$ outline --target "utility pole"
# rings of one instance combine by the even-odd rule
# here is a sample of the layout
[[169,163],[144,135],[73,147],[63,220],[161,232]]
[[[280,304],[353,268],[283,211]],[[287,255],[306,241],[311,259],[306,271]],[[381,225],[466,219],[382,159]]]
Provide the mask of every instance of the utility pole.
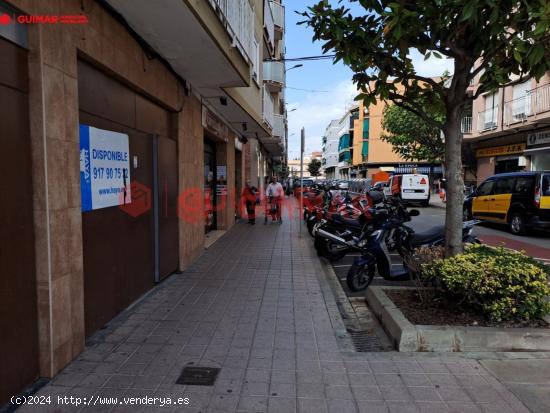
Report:
[[300,160],[300,199],[299,222],[299,235],[301,238],[302,227],[303,205],[303,157],[304,153],[305,135],[305,130],[302,126],[301,133],[301,137]]

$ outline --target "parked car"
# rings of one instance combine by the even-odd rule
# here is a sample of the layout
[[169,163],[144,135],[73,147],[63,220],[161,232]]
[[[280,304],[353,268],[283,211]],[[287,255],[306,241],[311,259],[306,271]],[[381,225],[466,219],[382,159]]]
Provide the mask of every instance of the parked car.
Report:
[[429,178],[427,175],[419,174],[405,174],[401,175],[393,175],[390,179],[387,185],[382,188],[386,196],[396,196],[406,202],[416,202],[420,203],[424,206],[428,206],[430,199],[430,189]]
[[529,228],[542,227],[550,228],[550,170],[540,172],[524,172],[497,174],[488,178],[470,195],[465,198],[464,205],[464,219],[479,219],[508,225],[510,232],[517,235],[524,235]]

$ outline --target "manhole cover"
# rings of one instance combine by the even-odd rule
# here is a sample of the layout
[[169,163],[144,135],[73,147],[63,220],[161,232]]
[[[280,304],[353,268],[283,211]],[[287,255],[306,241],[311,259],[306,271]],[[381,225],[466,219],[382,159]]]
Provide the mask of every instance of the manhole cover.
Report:
[[372,335],[367,331],[348,331],[348,332],[352,339],[353,344],[358,352],[362,352],[383,351],[382,346],[379,339],[376,335]]
[[220,368],[200,367],[185,367],[176,382],[176,384],[188,385],[192,385],[213,386],[220,370]]

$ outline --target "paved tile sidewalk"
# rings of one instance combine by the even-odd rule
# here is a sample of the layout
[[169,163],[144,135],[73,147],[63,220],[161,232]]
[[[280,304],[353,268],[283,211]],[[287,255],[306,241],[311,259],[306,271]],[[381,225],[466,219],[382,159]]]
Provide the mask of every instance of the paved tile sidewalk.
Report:
[[[173,276],[143,300],[113,321],[109,327],[94,337],[87,350],[37,394],[52,396],[52,406],[24,406],[19,411],[143,412],[148,411],[221,412],[309,412],[313,413],[450,411],[457,412],[524,412],[528,410],[475,360],[452,356],[388,353],[356,353],[342,350],[335,334],[334,302],[324,298],[321,280],[323,270],[304,231],[304,239],[298,238],[296,222],[287,221],[282,225],[237,225],[211,247],[183,274]],[[176,379],[186,365],[220,367],[221,371],[214,387],[176,385]],[[191,403],[186,406],[125,406],[122,397],[144,397],[188,397]],[[97,405],[63,406],[57,405],[57,396],[81,397]],[[99,405],[99,397],[118,397],[117,404]]]

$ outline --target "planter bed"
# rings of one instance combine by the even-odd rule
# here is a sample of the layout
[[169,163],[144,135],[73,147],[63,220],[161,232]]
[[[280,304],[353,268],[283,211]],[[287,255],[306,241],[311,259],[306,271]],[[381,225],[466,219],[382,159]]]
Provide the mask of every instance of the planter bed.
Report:
[[[441,352],[482,351],[550,351],[550,327],[542,320],[526,323],[507,323],[493,324],[485,322],[481,317],[457,308],[446,303],[426,309],[421,309],[414,301],[415,288],[399,287],[371,287],[367,291],[366,299],[370,308],[377,317],[399,351],[436,351]],[[392,301],[391,296],[396,302]]]

